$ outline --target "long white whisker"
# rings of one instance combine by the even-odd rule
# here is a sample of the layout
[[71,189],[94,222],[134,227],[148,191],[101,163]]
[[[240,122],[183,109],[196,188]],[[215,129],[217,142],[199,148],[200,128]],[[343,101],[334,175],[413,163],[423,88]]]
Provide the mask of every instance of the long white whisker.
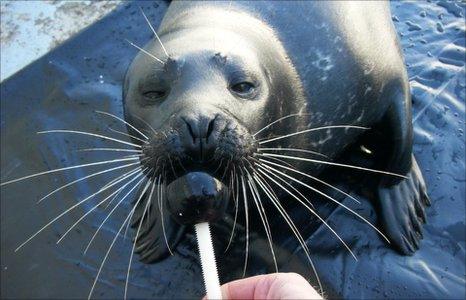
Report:
[[27,179],[39,176],[57,172],[62,171],[84,167],[99,165],[112,163],[125,161],[136,160],[140,158],[125,158],[123,159],[117,159],[105,161],[101,161],[92,163],[85,164],[73,166],[50,170],[29,175],[15,179],[1,183],[0,182],[0,186],[2,186],[16,182]]
[[245,175],[241,174],[241,178],[243,195],[244,204],[245,216],[245,231],[246,233],[245,258],[243,270],[243,278],[245,277],[247,266],[248,261],[249,243],[249,226],[248,209],[248,205],[246,188],[244,180],[244,176]]
[[[307,201],[310,206],[314,208],[314,206],[311,201],[304,196],[299,190],[289,183],[287,181],[283,180],[282,181],[282,182],[292,189],[295,192],[300,196]],[[265,181],[263,177],[258,173],[255,174],[260,177],[261,177],[262,180]],[[279,198],[276,196],[275,194],[275,198]]]
[[360,170],[376,173],[394,176],[406,179],[407,177],[402,175],[390,172],[378,170],[367,168],[351,165],[324,161],[305,158],[300,157],[296,157],[284,155],[268,153],[258,153],[258,155],[260,155],[270,157],[278,157],[290,159],[315,163],[325,164],[335,166],[343,167]]
[[[163,203],[164,199],[163,198],[164,192],[167,192],[164,189],[164,183],[161,183],[160,186],[160,197],[158,198],[159,202],[159,206],[161,217],[161,221],[163,233],[165,241],[167,248],[168,249],[170,254],[173,255],[173,253],[169,245],[168,240],[166,235],[166,231],[164,221],[163,207]],[[159,184],[160,182],[160,177],[159,179]]]
[[269,245],[269,246],[272,256],[276,272],[278,272],[278,268],[275,255],[273,248],[273,243],[270,228],[267,217],[265,213],[265,211],[261,203],[260,202],[261,200],[259,194],[257,190],[257,187],[253,186],[252,181],[253,181],[252,177],[247,170],[245,170],[248,175],[248,183],[253,199],[258,211],[266,233]]
[[139,120],[143,123],[155,134],[157,134],[157,132],[150,124],[140,117],[135,115],[133,116],[131,116]]
[[145,140],[137,137],[133,135],[129,134],[128,133],[113,129],[114,128],[108,127],[109,130],[115,133],[116,133],[132,138],[142,142],[146,144],[148,143],[147,139]]
[[[110,252],[113,247],[113,246],[124,226],[126,222],[129,222],[130,213],[128,215],[120,227],[107,251],[101,264],[97,274],[90,291],[88,298],[88,300],[91,298],[92,294],[103,267]],[[139,203],[139,201],[142,199],[140,198],[136,204],[135,202],[134,208],[133,206],[132,211],[134,211]]]
[[104,188],[103,188],[82,200],[72,206],[50,221],[34,234],[31,236],[24,242],[15,249],[15,253],[35,237],[52,224],[66,214],[83,203],[95,196],[106,190],[112,186],[125,179],[123,177],[120,181],[116,182],[111,185]]
[[160,63],[164,65],[165,63],[160,59],[155,56],[142,48],[138,46],[132,42],[126,39],[125,39],[128,43],[142,52],[147,55],[154,59]]
[[[224,252],[225,253],[227,252],[230,246],[233,239],[234,234],[237,221],[237,219],[239,208],[239,185],[238,178],[235,171],[234,176],[235,180],[236,178],[236,191],[233,197],[235,202],[235,212],[234,221],[228,244]],[[234,181],[233,183],[232,190],[234,187]]]
[[259,161],[279,167],[284,169],[289,170],[298,174],[300,174],[318,182],[327,186],[339,192],[348,197],[359,204],[361,203],[361,202],[349,194],[338,188],[318,178],[305,173],[293,168],[291,168],[272,162],[263,159],[259,159]]
[[127,125],[131,128],[133,129],[143,137],[147,140],[150,139],[139,130],[131,124],[119,117],[110,113],[101,111],[94,111],[97,113],[109,116],[114,118],[122,122]]
[[311,114],[307,114],[295,113],[296,114],[291,114],[280,118],[270,123],[252,135],[254,137],[264,130],[277,123],[283,120],[291,117],[302,116],[308,116]]
[[[90,240],[83,253],[85,255],[89,249],[92,243],[98,234],[100,230],[113,213],[119,206],[129,194],[141,184],[144,179],[146,179],[147,178],[143,177],[128,191],[112,209],[108,214],[106,217],[99,226],[98,228]],[[143,172],[135,177],[138,178],[142,175],[143,175]]]
[[389,239],[378,229],[376,227],[363,217],[350,208],[336,200],[332,197],[309,185],[302,182],[302,181],[298,180],[293,177],[286,174],[270,166],[264,164],[261,168],[264,169],[264,167],[290,179],[300,184],[301,185],[306,187],[321,195],[344,208],[349,211],[362,220],[377,232],[389,243],[390,243]]
[[154,34],[156,38],[160,44],[164,52],[168,59],[169,55],[166,50],[158,35],[152,25],[148,18],[141,7],[140,8],[140,9],[147,23]]
[[91,174],[81,178],[68,183],[54,190],[43,197],[37,201],[38,204],[47,198],[61,190],[65,189],[65,188],[70,186],[81,181],[94,177],[101,174],[124,168],[134,165],[139,164],[139,162],[133,162],[135,163],[128,164],[121,166],[116,167],[102,171]]
[[141,146],[136,144],[124,141],[106,136],[103,135],[80,131],[70,130],[49,130],[45,131],[41,131],[36,133],[39,134],[58,133],[69,133],[78,134],[96,137],[116,142],[123,144],[129,145],[137,148],[141,148]]
[[142,150],[130,149],[112,148],[85,148],[76,150],[74,151],[78,152],[97,151],[106,151],[123,152],[127,152],[142,153]]
[[[113,202],[119,195],[121,192],[121,191],[116,194],[115,195],[107,204],[104,209],[106,210]],[[123,174],[123,175],[120,176],[116,178],[110,182],[105,185],[104,187],[108,186],[109,185],[123,177],[127,178],[127,176]],[[132,170],[131,175],[132,175],[140,171],[141,171],[141,166],[138,167]]]
[[305,241],[291,218],[286,212],[286,211],[281,204],[278,198],[273,195],[273,190],[270,191],[260,179],[256,178],[257,181],[263,190],[268,196],[272,203],[285,220],[287,224],[300,244],[307,258],[316,277],[320,291],[323,293],[323,288],[321,282],[314,264],[310,256],[310,251]]
[[[117,181],[122,177],[126,175],[124,174],[120,176],[115,178],[111,181],[107,183],[104,187],[108,187],[107,186],[112,184],[116,181]],[[137,163],[140,163],[145,160],[147,160],[145,159],[147,158],[143,159],[139,162]],[[140,165],[139,167],[132,170],[137,170],[138,168],[142,168],[141,167]]]
[[262,141],[261,141],[257,144],[263,144],[282,139],[297,135],[320,130],[329,129],[343,128],[348,129],[356,129],[367,130],[371,128],[369,128],[360,126],[342,125],[335,125],[331,126],[326,126],[315,128],[308,129],[296,132],[281,136]]
[[265,151],[269,150],[276,151],[286,151],[299,152],[308,153],[324,157],[328,158],[328,156],[324,154],[314,151],[304,149],[290,148],[259,148],[256,150],[261,151]]
[[[150,192],[149,197],[143,211],[136,233],[132,248],[128,265],[128,267],[125,284],[124,299],[127,299],[127,294],[129,278],[131,265],[134,252],[137,242],[138,237],[147,211],[151,203],[153,193],[156,179],[154,179],[152,183],[152,187]],[[129,221],[128,224],[130,223]]]
[[[294,198],[306,208],[324,224],[340,241],[344,246],[350,253],[357,262],[357,257],[356,257],[351,249],[346,243],[335,231],[324,219],[320,217],[321,216],[300,199],[296,195],[292,193],[287,189],[279,183],[277,182],[269,176],[264,172],[262,170],[266,171],[266,168],[261,170],[257,170],[260,172],[265,176],[266,176],[286,192],[291,196]],[[277,175],[271,172],[272,171],[267,171],[269,173],[279,179],[284,180]],[[309,201],[306,197],[305,199],[306,199],[308,203]]]
[[137,179],[137,176],[136,176],[115,191],[113,192],[104,199],[98,203],[98,204],[93,207],[82,216],[66,231],[56,243],[57,244],[59,244],[68,234],[73,228],[79,224],[82,220],[96,209],[111,197],[120,193],[127,186],[136,179]]
[[[149,176],[149,179],[146,184],[146,185],[143,189],[139,196],[138,200],[143,197],[145,193],[151,184],[153,184]],[[135,210],[133,210],[130,214],[129,222],[127,222],[127,225],[124,234],[124,238],[126,239],[127,232],[131,223],[131,220],[133,217]],[[155,183],[155,180],[154,181]]]

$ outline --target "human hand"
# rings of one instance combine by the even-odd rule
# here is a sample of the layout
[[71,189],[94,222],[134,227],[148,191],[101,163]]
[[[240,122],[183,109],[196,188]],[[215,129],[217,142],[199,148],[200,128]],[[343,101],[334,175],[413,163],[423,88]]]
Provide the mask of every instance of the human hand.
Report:
[[306,280],[304,277],[296,273],[274,273],[246,278],[230,282],[223,285],[221,287],[223,299],[323,299]]

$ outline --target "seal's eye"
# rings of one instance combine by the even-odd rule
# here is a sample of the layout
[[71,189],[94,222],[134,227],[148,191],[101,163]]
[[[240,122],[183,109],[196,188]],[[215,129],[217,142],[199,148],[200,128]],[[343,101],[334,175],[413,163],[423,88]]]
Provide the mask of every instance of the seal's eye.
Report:
[[160,91],[148,91],[143,93],[144,96],[150,100],[155,101],[153,100],[158,100],[162,98],[166,95],[166,92],[162,90]]
[[254,92],[255,88],[254,84],[249,82],[244,81],[244,82],[237,83],[233,85],[230,87],[231,91],[232,91],[240,95],[241,96],[245,96],[249,95]]

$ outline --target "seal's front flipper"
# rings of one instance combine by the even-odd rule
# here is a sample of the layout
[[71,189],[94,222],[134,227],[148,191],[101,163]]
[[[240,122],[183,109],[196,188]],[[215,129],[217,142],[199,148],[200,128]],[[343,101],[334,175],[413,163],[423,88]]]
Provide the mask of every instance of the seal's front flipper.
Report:
[[420,240],[422,239],[422,224],[426,223],[426,217],[425,210],[426,206],[430,206],[430,201],[427,195],[424,180],[414,157],[412,157],[412,163],[411,170],[406,174],[407,178],[400,181],[399,183],[388,186],[380,185],[378,190],[378,194],[381,208],[382,222],[386,233],[393,246],[406,255],[412,255],[419,247]]
[[383,147],[386,151],[384,159],[385,163],[385,170],[398,174],[406,176],[405,179],[384,176],[378,186],[378,193],[381,209],[382,221],[385,231],[393,246],[406,255],[412,255],[419,247],[419,243],[422,238],[422,224],[426,222],[425,207],[430,204],[422,174],[412,153],[412,145],[413,135],[411,111],[411,99],[409,91],[407,76],[402,82],[394,82],[389,89],[388,100],[391,104],[384,117],[380,127],[384,137],[384,143]]

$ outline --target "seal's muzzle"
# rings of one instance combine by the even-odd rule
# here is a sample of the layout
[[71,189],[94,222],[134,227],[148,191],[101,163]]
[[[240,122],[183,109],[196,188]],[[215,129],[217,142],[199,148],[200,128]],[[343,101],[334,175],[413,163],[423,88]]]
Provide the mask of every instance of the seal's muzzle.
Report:
[[174,220],[183,225],[190,225],[202,222],[211,222],[220,219],[223,215],[227,207],[228,201],[228,189],[223,183],[206,173],[200,172],[191,172],[177,179],[168,185],[167,190],[167,207],[171,214]]

